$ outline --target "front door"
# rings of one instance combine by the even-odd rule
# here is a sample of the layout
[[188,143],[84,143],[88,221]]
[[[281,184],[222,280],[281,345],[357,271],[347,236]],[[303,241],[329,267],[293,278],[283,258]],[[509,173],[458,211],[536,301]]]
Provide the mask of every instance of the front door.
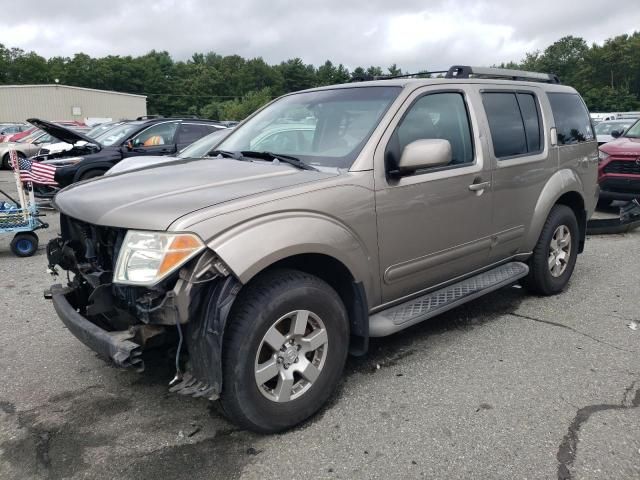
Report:
[[[375,154],[376,204],[383,302],[390,302],[445,282],[483,267],[487,264],[491,243],[492,191],[490,181],[490,165],[485,161],[473,105],[479,102],[478,94],[463,87],[458,89],[442,91],[435,87],[425,87],[414,92],[405,103],[404,112],[397,115],[391,127],[385,134]],[[417,171],[411,175],[398,178],[388,174],[406,146],[417,139],[447,139],[452,147],[452,160],[448,165]]]
[[155,124],[137,134],[132,140],[132,150],[125,149],[125,157],[131,156],[150,155],[168,155],[175,154],[177,150],[175,141],[178,122],[170,121]]

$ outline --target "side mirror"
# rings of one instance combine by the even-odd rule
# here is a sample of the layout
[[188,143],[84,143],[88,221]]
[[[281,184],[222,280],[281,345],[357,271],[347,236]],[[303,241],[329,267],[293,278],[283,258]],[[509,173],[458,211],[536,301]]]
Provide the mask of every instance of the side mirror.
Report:
[[421,139],[412,142],[405,146],[398,165],[398,174],[408,174],[420,169],[430,168],[447,165],[452,161],[452,149],[449,141],[442,139]]
[[131,139],[126,142],[126,148],[130,151],[134,149],[133,141]]
[[618,138],[622,135],[622,131],[617,130],[613,130],[612,132],[611,130],[611,136],[614,138]]

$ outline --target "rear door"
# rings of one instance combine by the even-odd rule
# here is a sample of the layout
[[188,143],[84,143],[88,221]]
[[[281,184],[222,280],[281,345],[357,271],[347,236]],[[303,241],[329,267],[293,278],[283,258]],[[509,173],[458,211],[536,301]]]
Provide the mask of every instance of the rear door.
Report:
[[[375,192],[383,302],[389,302],[413,294],[486,266],[490,246],[491,204],[490,166],[485,163],[475,115],[478,100],[467,86],[457,85],[451,90],[433,86],[421,88],[411,94],[383,136],[375,154],[376,181]],[[414,174],[397,178],[388,174],[394,168],[388,164],[395,162],[406,145],[417,139],[445,138],[452,146],[453,160],[449,165],[416,171]]]
[[551,117],[543,90],[535,87],[517,87],[506,89],[502,86],[480,85],[478,89],[484,108],[486,136],[492,169],[492,180],[493,190],[492,245],[489,259],[492,264],[513,256],[521,251],[540,194],[549,177],[554,173],[557,167],[557,152],[548,146],[548,140],[550,125],[544,120]]
[[178,152],[201,138],[222,128],[211,124],[206,124],[190,122],[182,122],[178,130],[176,143]]

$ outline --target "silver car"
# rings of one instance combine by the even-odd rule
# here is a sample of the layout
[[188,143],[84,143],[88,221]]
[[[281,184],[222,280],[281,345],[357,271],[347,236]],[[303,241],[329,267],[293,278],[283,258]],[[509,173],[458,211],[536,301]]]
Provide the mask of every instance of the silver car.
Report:
[[[573,88],[561,85],[555,76],[538,73],[456,66],[443,78],[399,78],[325,87],[284,95],[248,118],[210,152],[217,159],[182,159],[75,184],[61,191],[53,201],[60,212],[62,237],[52,240],[47,249],[50,269],[71,272],[66,283],[53,285],[48,295],[63,323],[84,343],[121,367],[143,369],[142,349],[162,345],[176,349],[176,375],[169,388],[177,393],[218,400],[227,416],[242,427],[260,432],[277,432],[304,421],[324,404],[338,383],[348,353],[365,355],[370,337],[388,336],[499,288],[519,282],[537,295],[556,295],[566,287],[585,244],[586,223],[597,202],[598,147],[585,104]],[[265,139],[280,129],[297,132],[269,142]],[[185,349],[190,361],[180,363]]]

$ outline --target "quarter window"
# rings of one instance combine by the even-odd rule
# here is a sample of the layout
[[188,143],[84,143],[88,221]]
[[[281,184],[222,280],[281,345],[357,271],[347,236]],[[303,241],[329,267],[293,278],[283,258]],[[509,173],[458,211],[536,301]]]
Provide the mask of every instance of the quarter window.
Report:
[[449,165],[454,166],[473,163],[474,159],[471,130],[463,94],[451,92],[444,92],[425,95],[417,100],[410,108],[398,126],[391,139],[385,156],[388,164],[386,169],[393,170],[394,166],[388,163],[397,162],[406,146],[414,141],[424,139],[444,139],[450,142],[452,150],[452,159]]
[[548,93],[548,95],[556,126],[558,141],[558,145],[566,145],[579,143],[593,140],[595,137],[592,129],[590,116],[583,101],[577,94],[569,93]]
[[495,156],[500,159],[517,156],[534,154],[542,150],[542,139],[539,113],[534,95],[529,93],[503,92],[486,92],[482,94],[483,103],[489,124]]

